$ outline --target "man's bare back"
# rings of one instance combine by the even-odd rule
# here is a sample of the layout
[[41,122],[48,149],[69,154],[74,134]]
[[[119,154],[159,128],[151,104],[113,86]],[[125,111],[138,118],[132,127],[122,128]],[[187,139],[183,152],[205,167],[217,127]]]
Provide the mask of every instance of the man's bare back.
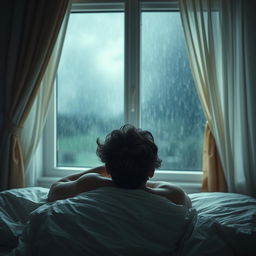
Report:
[[[116,187],[110,176],[107,172],[104,165],[78,174],[71,175],[56,182],[52,185],[48,195],[48,201],[53,201],[66,198],[72,197],[77,195],[83,192],[94,190],[101,187],[110,187],[108,186]],[[185,192],[179,187],[173,184],[166,182],[161,182],[147,181],[145,185],[137,189],[142,189],[150,193],[161,196],[166,198],[172,202],[179,205],[185,205],[191,208],[191,202],[189,198]]]

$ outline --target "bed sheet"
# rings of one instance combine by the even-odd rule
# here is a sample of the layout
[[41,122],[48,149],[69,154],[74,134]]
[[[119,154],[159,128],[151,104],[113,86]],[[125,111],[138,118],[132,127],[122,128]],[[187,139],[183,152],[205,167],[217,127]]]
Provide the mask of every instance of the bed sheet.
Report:
[[30,213],[36,209],[40,206],[46,203],[48,189],[39,187],[35,188],[29,188],[17,189],[7,190],[0,193],[0,246],[10,247],[11,248],[17,246],[18,238],[22,232],[29,218]]
[[226,226],[235,228],[241,232],[250,234],[256,232],[256,199],[252,197],[244,195],[233,193],[226,193],[217,192],[213,193],[201,193],[189,194],[193,204],[193,207],[197,209],[198,214],[207,217],[213,218],[221,224]]
[[193,207],[197,210],[198,215],[198,219],[192,234],[191,235],[184,246],[184,255],[188,256],[197,255],[199,251],[201,255],[231,255],[252,256],[256,256],[256,199],[249,196],[232,193],[225,193],[215,192],[213,193],[197,193],[189,195],[191,199]]
[[[58,248],[60,241],[66,241],[67,248],[63,248],[67,256],[68,248],[74,246],[81,247],[82,240],[77,244],[79,239],[75,238],[74,234],[81,231],[74,231],[74,227],[84,229],[88,228],[88,223],[85,225],[81,225],[82,221],[86,216],[82,213],[81,218],[76,217],[78,209],[83,212],[84,208],[80,208],[84,201],[84,193],[72,199],[61,200],[55,203],[47,203],[47,197],[48,189],[37,187],[32,188],[16,189],[5,191],[0,193],[0,255],[30,255],[27,250],[30,245],[36,245],[37,250],[53,248]],[[218,256],[222,255],[229,256],[237,255],[246,256],[256,256],[256,199],[248,196],[230,193],[197,193],[189,195],[191,199],[194,210],[188,221],[189,225],[187,225],[180,241],[179,248],[177,255],[186,256]],[[152,204],[152,198],[148,203],[148,209],[156,209],[156,213],[162,209]],[[168,223],[167,219],[159,222],[152,228],[156,230],[164,223]],[[102,218],[102,214],[98,215],[93,214],[96,220]],[[110,203],[106,198],[101,198],[101,202]],[[113,229],[118,228],[118,224],[112,223]],[[120,194],[115,200],[120,200],[124,195]],[[87,255],[96,255],[91,247],[91,252]],[[70,250],[69,255],[74,255],[74,249]],[[172,232],[166,235],[171,237]],[[128,227],[132,225],[128,221]],[[61,227],[60,223],[66,223]],[[60,250],[56,250],[55,255]],[[96,208],[101,207],[97,204]],[[120,245],[122,248],[123,241]],[[126,255],[122,253],[118,255]],[[80,255],[79,252],[75,255]]]
[[[17,246],[10,255],[39,255],[74,255],[78,256],[81,255],[128,256],[132,255],[149,256],[166,256],[168,252],[172,254],[177,251],[179,244],[187,232],[191,232],[195,215],[195,211],[184,206],[176,205],[163,197],[157,196],[142,190],[135,190],[112,188],[108,187],[99,189],[81,194],[75,197],[50,203],[46,203],[38,198],[32,202],[32,213],[29,216],[26,223],[22,222],[24,229],[20,234]],[[37,209],[33,210],[37,206]]]

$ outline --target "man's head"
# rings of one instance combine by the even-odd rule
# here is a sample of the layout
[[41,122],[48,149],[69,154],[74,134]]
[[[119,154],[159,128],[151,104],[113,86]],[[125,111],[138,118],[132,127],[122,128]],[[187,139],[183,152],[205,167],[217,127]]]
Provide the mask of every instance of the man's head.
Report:
[[109,172],[115,184],[120,187],[134,189],[138,188],[144,185],[148,178],[153,176],[155,168],[161,167],[161,161],[158,157],[158,149],[150,132],[141,130],[130,125],[126,125],[117,130],[115,130],[106,136],[105,142],[102,145],[97,138],[97,154],[103,163],[105,163],[107,171]]

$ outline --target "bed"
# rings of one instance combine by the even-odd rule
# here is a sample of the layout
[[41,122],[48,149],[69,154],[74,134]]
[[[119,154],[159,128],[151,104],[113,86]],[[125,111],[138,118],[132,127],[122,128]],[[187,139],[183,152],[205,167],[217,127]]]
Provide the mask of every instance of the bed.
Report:
[[[109,188],[102,193],[98,193],[99,189],[92,192],[91,197],[84,193],[70,199],[60,200],[54,203],[47,203],[47,197],[48,189],[39,187],[6,190],[0,193],[0,255],[59,255],[63,252],[67,255],[131,255],[127,248],[135,246],[138,253],[132,255],[163,256],[171,255],[192,256],[212,256],[231,255],[256,256],[256,199],[245,195],[230,193],[197,193],[189,195],[192,201],[193,209],[174,205],[170,205],[170,211],[166,211],[166,202],[160,202],[158,206],[154,201],[157,198],[149,197],[144,192],[133,192],[132,199],[148,197],[145,201],[149,208],[149,212],[140,212],[140,205],[129,205],[129,199],[125,191],[117,193]],[[101,233],[97,234],[109,247],[115,246],[114,251],[106,250],[103,254],[98,251],[102,245],[94,236],[95,225],[99,225],[99,221],[105,218],[101,225],[110,221],[100,206],[106,204],[106,210],[112,203],[120,202],[120,198],[127,197],[127,202],[123,203],[128,207],[126,226],[121,228],[131,235],[127,237],[120,237],[120,234],[115,234],[115,230],[119,229],[123,224],[119,222],[118,210],[115,216],[117,222],[107,226],[101,226]],[[156,216],[162,211],[166,212],[161,219],[156,218],[152,221],[146,221],[150,213]],[[163,224],[168,232],[154,237],[158,230]],[[112,228],[113,237],[103,237],[104,232],[110,227]],[[170,253],[162,253],[161,249],[167,244],[170,240]],[[134,230],[131,219],[143,224]],[[186,224],[182,223],[178,217],[183,214],[186,219]],[[149,242],[141,238],[141,233],[151,240]],[[136,217],[129,209],[133,207],[136,211]],[[83,208],[85,200],[90,207]],[[97,198],[98,205],[91,198]],[[141,243],[134,245],[137,241]],[[177,245],[174,249],[173,244]]]

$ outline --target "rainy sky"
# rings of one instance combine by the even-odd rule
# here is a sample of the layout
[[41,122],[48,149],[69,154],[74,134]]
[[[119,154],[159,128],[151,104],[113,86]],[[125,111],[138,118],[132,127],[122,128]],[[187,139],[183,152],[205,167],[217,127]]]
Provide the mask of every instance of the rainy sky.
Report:
[[123,13],[96,13],[88,13],[86,14],[71,14],[68,26],[58,73],[58,109],[59,113],[72,114],[78,114],[85,109],[87,113],[94,113],[101,114],[112,113],[113,115],[123,113],[124,63],[124,17]]
[[[141,127],[152,132],[160,148],[160,154],[165,160],[165,168],[179,166],[182,158],[183,168],[191,168],[200,169],[201,159],[201,142],[203,127],[205,121],[196,92],[187,57],[184,37],[179,14],[178,12],[144,12],[141,16],[140,82],[141,104]],[[57,101],[58,113],[69,117],[71,123],[74,116],[81,117],[83,127],[89,123],[93,116],[103,120],[104,125],[99,128],[105,132],[104,128],[111,130],[123,126],[124,100],[124,13],[89,13],[71,14],[63,49],[58,72]],[[97,122],[92,121],[91,125],[95,134],[92,137],[99,133]]]
[[[73,13],[70,18],[58,72],[58,109],[59,113],[72,114],[80,114],[86,107],[86,112],[101,115],[115,115],[123,113],[124,99],[124,13]],[[142,61],[141,72],[141,79],[143,95],[142,100],[150,99],[150,95],[155,95],[159,89],[156,85],[156,81],[152,81],[152,72],[160,70],[155,78],[158,82],[161,81],[160,76],[170,77],[175,77],[172,73],[171,65],[167,65],[163,62],[164,56],[168,56],[172,59],[177,57],[179,53],[177,47],[180,47],[180,32],[177,28],[180,24],[179,13],[161,13],[142,13],[141,40],[141,57]]]

